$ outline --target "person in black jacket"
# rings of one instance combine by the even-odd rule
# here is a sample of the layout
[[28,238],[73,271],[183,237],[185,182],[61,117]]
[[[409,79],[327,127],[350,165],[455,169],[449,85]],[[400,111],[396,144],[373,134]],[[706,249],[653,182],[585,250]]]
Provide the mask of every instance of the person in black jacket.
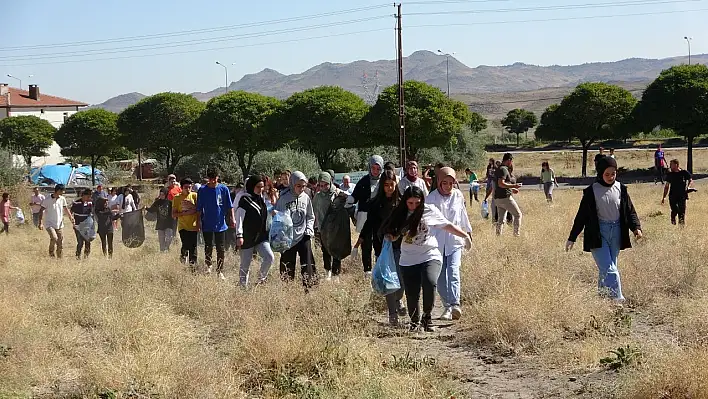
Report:
[[[384,162],[382,156],[374,155],[369,162],[369,174],[358,181],[354,189],[347,202],[348,206],[358,205],[356,220],[356,231],[361,233],[367,218],[371,200],[375,197],[379,180],[383,170]],[[359,235],[363,240],[361,247],[361,255],[365,274],[371,274],[372,266],[372,256],[373,234]]]
[[[383,235],[380,231],[381,226],[399,204],[401,200],[401,196],[398,185],[395,172],[387,170],[381,176],[376,196],[372,201],[369,209],[367,219],[362,229],[361,234],[355,246],[357,248],[362,245],[364,241],[363,237],[373,237],[373,246],[374,252],[377,258],[380,256],[383,244]],[[389,321],[391,325],[398,325],[398,317],[406,314],[407,310],[402,301],[404,290],[402,277],[398,263],[400,258],[401,238],[392,243],[393,250],[400,282],[401,282],[401,289],[393,293],[386,295],[386,299],[389,315]]]
[[275,259],[268,240],[267,221],[268,213],[266,205],[262,195],[265,183],[261,175],[253,175],[248,178],[245,185],[246,193],[240,197],[235,214],[236,246],[240,248],[240,260],[241,260],[239,277],[240,285],[245,287],[248,283],[249,270],[254,251],[258,252],[262,259],[258,282],[260,284],[266,281],[271,266]]
[[566,251],[570,251],[580,233],[585,230],[583,251],[591,252],[599,270],[599,288],[607,293],[611,297],[620,301],[624,299],[621,288],[620,274],[618,268],[618,256],[620,251],[632,247],[629,232],[632,231],[637,239],[642,238],[642,234],[640,222],[625,185],[616,180],[617,164],[614,158],[604,157],[597,162],[597,181],[583,191],[582,199],[571,231],[566,246]]
[[160,191],[158,196],[150,207],[146,209],[148,212],[156,214],[156,224],[155,229],[158,233],[158,237],[160,252],[163,253],[168,252],[171,244],[173,240],[177,225],[176,221],[172,216],[172,201],[167,199],[168,193],[168,189],[163,187]]

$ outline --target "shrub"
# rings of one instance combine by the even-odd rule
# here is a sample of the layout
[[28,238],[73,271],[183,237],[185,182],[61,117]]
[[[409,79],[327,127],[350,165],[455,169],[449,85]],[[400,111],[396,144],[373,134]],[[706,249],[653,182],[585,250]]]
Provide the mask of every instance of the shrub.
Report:
[[242,174],[240,169],[235,160],[231,158],[225,153],[214,153],[210,154],[197,154],[186,157],[181,160],[175,169],[175,174],[180,177],[189,177],[195,180],[200,179],[206,175],[206,170],[211,166],[216,166],[220,172],[220,177],[223,181],[233,183],[242,181]]
[[252,169],[253,172],[262,173],[269,176],[273,176],[280,171],[287,169],[293,171],[298,170],[302,172],[307,176],[315,176],[320,170],[318,162],[314,155],[305,151],[296,150],[286,146],[276,151],[261,152],[256,155]]

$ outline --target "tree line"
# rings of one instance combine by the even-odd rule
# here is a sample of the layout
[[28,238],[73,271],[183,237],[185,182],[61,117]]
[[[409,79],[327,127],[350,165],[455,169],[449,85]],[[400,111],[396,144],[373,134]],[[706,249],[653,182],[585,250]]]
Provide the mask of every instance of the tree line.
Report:
[[[385,145],[397,145],[399,138],[398,89],[395,85],[384,89],[372,107],[358,96],[339,87],[323,86],[296,93],[284,100],[244,91],[234,91],[215,97],[204,103],[187,94],[166,92],[147,97],[117,114],[101,109],[80,111],[68,118],[58,131],[46,121],[30,116],[7,118],[0,122],[0,145],[24,157],[29,167],[31,156],[42,156],[53,140],[61,147],[63,156],[84,157],[95,167],[101,160],[131,151],[143,151],[160,160],[170,174],[183,158],[190,155],[219,152],[237,163],[244,177],[250,174],[256,154],[285,146],[314,154],[322,170],[332,168],[338,151]],[[692,170],[692,149],[695,138],[708,130],[708,67],[701,65],[680,65],[665,70],[648,86],[640,101],[620,86],[603,83],[582,83],[559,103],[548,107],[543,114],[535,134],[541,140],[580,141],[583,149],[583,175],[586,174],[587,152],[592,144],[604,139],[623,139],[638,131],[648,132],[658,126],[672,129],[687,139],[689,150],[687,169]],[[487,119],[469,110],[466,104],[447,97],[441,90],[422,82],[408,81],[404,83],[407,142],[407,156],[415,160],[424,149],[445,148],[463,158],[469,153],[470,135],[487,128]],[[508,131],[517,135],[525,133],[539,122],[532,112],[517,109],[509,112],[501,123]]]

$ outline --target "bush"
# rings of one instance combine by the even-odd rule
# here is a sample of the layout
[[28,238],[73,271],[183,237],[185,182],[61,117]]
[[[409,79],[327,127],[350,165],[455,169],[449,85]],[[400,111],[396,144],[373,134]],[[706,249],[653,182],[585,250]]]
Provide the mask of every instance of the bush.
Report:
[[372,155],[381,155],[385,161],[391,161],[398,165],[400,156],[398,147],[392,146],[378,146],[374,147],[357,149],[343,149],[339,150],[335,159],[335,163],[334,167],[335,171],[344,173],[348,172],[368,170],[368,166],[369,160]]
[[315,176],[319,173],[320,169],[317,159],[313,154],[305,151],[296,150],[286,146],[276,151],[261,152],[256,155],[252,168],[253,173],[261,173],[271,177],[283,170],[287,169],[291,171],[297,170],[303,172],[307,177]]
[[243,181],[241,171],[235,159],[230,158],[226,153],[212,153],[210,154],[197,154],[186,157],[180,161],[175,169],[175,174],[181,178],[188,177],[196,181],[206,176],[206,171],[209,167],[214,166],[219,170],[221,179],[226,182],[233,183]]
[[12,155],[8,151],[0,149],[0,186],[4,189],[15,186],[22,182],[25,176],[24,168],[19,168],[14,165],[12,159]]

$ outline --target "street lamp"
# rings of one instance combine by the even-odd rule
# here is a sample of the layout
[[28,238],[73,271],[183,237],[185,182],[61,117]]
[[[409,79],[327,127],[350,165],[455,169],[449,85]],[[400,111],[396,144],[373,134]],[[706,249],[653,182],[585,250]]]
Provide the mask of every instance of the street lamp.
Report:
[[446,57],[446,73],[447,89],[447,93],[448,99],[450,96],[450,91],[449,72],[449,57],[455,54],[455,52],[451,53],[445,53],[440,50],[437,50],[437,52]]
[[688,65],[691,65],[691,41],[694,40],[690,37],[686,36],[683,38],[687,41],[688,47]]
[[22,89],[22,81],[21,79],[10,74],[7,74],[7,78],[8,77],[15,79],[19,81],[19,88]]
[[216,61],[216,64],[221,66],[224,68],[225,72],[225,93],[228,93],[228,67],[218,61]]

